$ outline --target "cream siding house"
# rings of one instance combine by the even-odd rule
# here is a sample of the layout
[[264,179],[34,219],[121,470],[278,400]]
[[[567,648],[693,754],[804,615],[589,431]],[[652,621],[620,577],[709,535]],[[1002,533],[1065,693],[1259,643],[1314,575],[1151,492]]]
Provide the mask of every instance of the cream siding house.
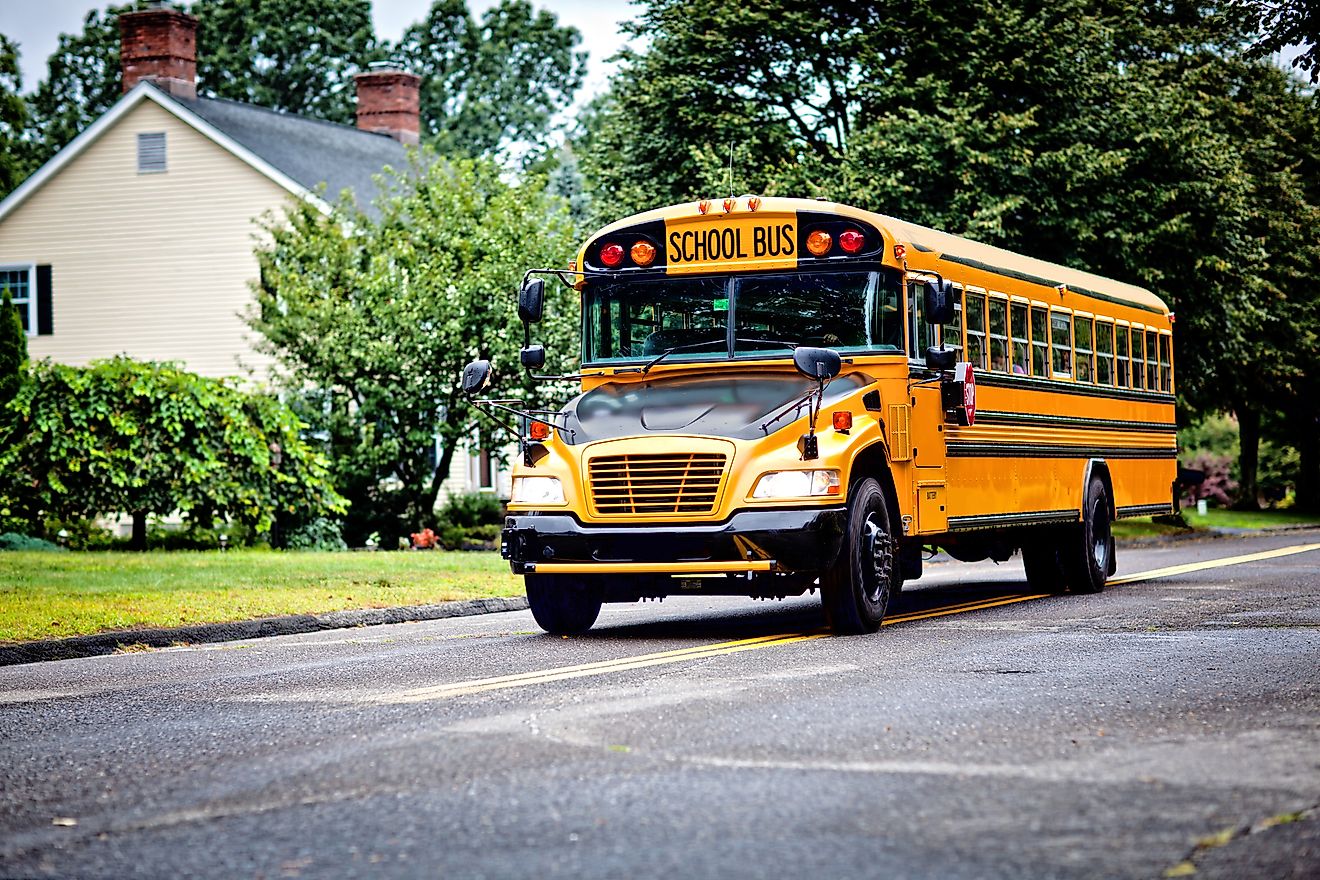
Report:
[[[152,10],[123,16],[141,26],[164,28],[171,48],[170,67],[154,54],[161,42],[125,30],[124,58],[131,56],[131,37],[147,46],[132,63],[147,70],[115,105],[0,203],[0,284],[9,287],[29,333],[29,355],[75,365],[120,354],[143,360],[176,361],[205,376],[246,378],[259,383],[268,378],[274,362],[258,350],[243,317],[253,305],[251,286],[259,271],[253,252],[264,218],[277,218],[293,198],[322,205],[347,189],[368,209],[376,188],[372,178],[387,166],[402,167],[409,161],[404,142],[417,142],[416,77],[393,70],[358,75],[358,128],[328,123],[230,101],[196,97],[191,74],[191,18],[175,11]],[[483,466],[484,457],[459,451],[444,483],[440,501],[458,491],[508,492],[508,475]]]

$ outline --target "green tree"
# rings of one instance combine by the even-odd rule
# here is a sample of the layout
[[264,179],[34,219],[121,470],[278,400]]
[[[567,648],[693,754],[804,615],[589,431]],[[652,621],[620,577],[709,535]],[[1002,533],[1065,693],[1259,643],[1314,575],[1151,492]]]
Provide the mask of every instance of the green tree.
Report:
[[1227,6],[1258,34],[1249,51],[1251,57],[1264,57],[1292,46],[1303,47],[1292,61],[1292,66],[1306,74],[1312,83],[1320,82],[1320,7],[1311,0],[1233,0]]
[[8,406],[16,397],[26,377],[28,357],[26,336],[18,312],[13,306],[9,288],[5,285],[0,303],[0,443],[4,438],[3,426],[8,422]]
[[442,153],[474,156],[512,150],[533,151],[543,147],[553,115],[566,108],[581,85],[586,65],[586,53],[573,51],[581,40],[576,28],[559,25],[555,15],[545,10],[536,11],[528,0],[503,0],[485,12],[478,25],[464,0],[435,0],[424,20],[410,27],[391,55],[396,62],[422,76],[421,113],[425,137]]
[[0,33],[0,199],[2,199],[22,181],[30,170],[28,158],[29,149],[23,137],[28,121],[27,105],[21,94],[22,87],[18,48],[4,35]]
[[[474,357],[493,358],[505,371],[515,371],[523,336],[511,298],[528,266],[563,266],[572,253],[573,232],[563,201],[547,194],[542,181],[504,182],[498,166],[489,159],[440,161],[428,153],[406,172],[390,176],[376,219],[343,202],[329,218],[302,202],[290,206],[287,221],[269,224],[270,245],[259,250],[258,310],[250,321],[291,378],[290,392],[303,394],[303,414],[326,437],[338,489],[352,501],[346,536],[353,543],[379,531],[385,546],[432,520],[436,499],[456,450],[480,432],[489,446],[496,442],[457,388],[461,368]],[[551,283],[546,323],[538,325],[538,336],[554,357],[548,369],[571,367],[576,348],[577,301],[573,293]]]
[[199,19],[197,36],[199,89],[205,95],[246,102],[277,110],[348,124],[354,121],[353,75],[381,56],[372,25],[370,0],[198,0],[189,11]]
[[132,514],[135,546],[145,549],[147,515],[177,512],[205,527],[222,517],[266,533],[280,516],[313,516],[344,510],[344,500],[328,485],[326,461],[301,437],[302,425],[288,408],[268,396],[243,393],[220,380],[204,378],[167,364],[141,363],[120,357],[83,368],[46,363],[38,364],[10,408],[19,423],[7,443],[0,444],[0,515],[24,520],[36,531],[46,517],[83,518],[116,513]]

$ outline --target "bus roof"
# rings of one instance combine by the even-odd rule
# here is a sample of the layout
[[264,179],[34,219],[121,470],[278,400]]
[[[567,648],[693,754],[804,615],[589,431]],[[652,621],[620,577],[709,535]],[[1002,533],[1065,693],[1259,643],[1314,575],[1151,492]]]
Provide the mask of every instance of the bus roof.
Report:
[[[764,197],[761,210],[767,211],[835,213],[863,220],[879,227],[893,239],[919,251],[938,253],[940,259],[1053,287],[1065,285],[1074,292],[1117,301],[1162,314],[1170,313],[1167,304],[1156,295],[1143,288],[1070,267],[1037,259],[997,247],[844,204],[810,199]],[[681,216],[695,210],[696,202],[688,202],[642,213],[613,223],[599,231],[598,235],[643,222]]]

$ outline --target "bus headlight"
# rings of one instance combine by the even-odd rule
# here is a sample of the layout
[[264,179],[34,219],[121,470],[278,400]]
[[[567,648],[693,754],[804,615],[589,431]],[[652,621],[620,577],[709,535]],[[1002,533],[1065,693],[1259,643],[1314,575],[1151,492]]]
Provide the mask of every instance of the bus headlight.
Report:
[[539,476],[521,476],[513,478],[510,502],[514,504],[559,505],[566,503],[561,481],[557,477]]
[[758,480],[751,495],[752,499],[769,499],[826,496],[836,496],[841,494],[839,470],[791,470],[764,473]]

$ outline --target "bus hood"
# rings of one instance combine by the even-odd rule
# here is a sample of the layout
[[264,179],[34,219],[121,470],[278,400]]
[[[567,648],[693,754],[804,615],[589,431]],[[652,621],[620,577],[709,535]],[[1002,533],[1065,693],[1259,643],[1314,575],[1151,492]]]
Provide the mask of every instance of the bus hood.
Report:
[[[637,435],[682,433],[750,440],[787,427],[806,414],[805,405],[800,413],[789,412],[770,426],[765,424],[812,389],[815,383],[801,376],[785,372],[759,371],[732,375],[724,372],[714,375],[660,375],[650,380],[607,383],[577,397],[566,408],[564,439],[573,444]],[[825,390],[824,408],[868,385],[870,381],[857,373],[836,378]]]

